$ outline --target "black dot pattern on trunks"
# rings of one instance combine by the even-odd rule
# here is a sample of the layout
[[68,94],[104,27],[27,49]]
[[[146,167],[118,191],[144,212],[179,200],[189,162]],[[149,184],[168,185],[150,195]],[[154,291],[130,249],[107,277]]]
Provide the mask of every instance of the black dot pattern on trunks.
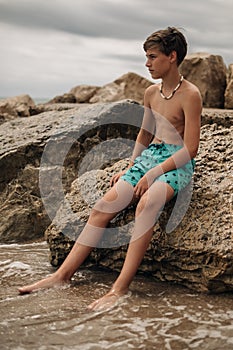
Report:
[[[138,182],[147,172],[158,164],[163,162],[178,150],[181,146],[162,144],[151,144],[147,149],[143,151],[141,155],[135,159],[134,165],[122,176],[122,179],[130,183],[135,186]],[[193,169],[195,163],[190,162],[180,168],[168,172],[159,176],[156,180],[162,181],[170,185],[174,190],[174,194],[177,194],[178,191],[186,186],[190,181],[192,177]]]

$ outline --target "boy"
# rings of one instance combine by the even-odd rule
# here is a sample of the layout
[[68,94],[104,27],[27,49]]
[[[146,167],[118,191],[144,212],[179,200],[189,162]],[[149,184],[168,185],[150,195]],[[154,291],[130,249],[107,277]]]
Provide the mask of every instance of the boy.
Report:
[[152,236],[154,224],[161,208],[189,183],[193,174],[194,158],[198,152],[200,129],[200,119],[202,107],[201,97],[198,88],[180,76],[178,68],[187,53],[187,43],[182,33],[174,27],[168,27],[167,29],[158,31],[149,36],[144,43],[144,48],[147,58],[146,65],[153,79],[161,79],[161,84],[152,85],[146,89],[144,99],[144,115],[142,125],[136,141],[131,161],[127,170],[115,175],[111,180],[111,189],[97,202],[92,210],[88,221],[67,258],[56,272],[47,278],[19,289],[20,294],[28,293],[43,288],[48,288],[69,281],[73,275],[89,254],[101,236],[109,221],[115,217],[117,213],[133,202],[137,202],[134,231],[131,238],[123,267],[117,279],[108,293],[88,306],[90,310],[98,310],[114,304],[119,297],[127,293],[129,287],[143,258]]

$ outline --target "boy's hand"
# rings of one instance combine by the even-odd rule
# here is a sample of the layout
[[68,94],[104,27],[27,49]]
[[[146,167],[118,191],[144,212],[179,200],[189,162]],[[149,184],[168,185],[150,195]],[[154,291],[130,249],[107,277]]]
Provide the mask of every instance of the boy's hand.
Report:
[[156,177],[157,177],[156,172],[154,167],[153,169],[149,170],[139,181],[136,186],[135,185],[134,192],[136,197],[141,197],[148,189],[153,183]]
[[122,171],[121,172],[114,175],[112,177],[110,180],[110,186],[112,187],[119,179],[122,175],[126,173],[127,169]]

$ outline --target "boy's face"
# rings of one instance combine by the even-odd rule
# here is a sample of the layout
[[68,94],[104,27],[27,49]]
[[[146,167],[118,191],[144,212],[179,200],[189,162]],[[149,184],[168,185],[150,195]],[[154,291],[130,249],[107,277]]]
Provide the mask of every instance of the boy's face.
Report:
[[170,61],[170,56],[171,55],[167,56],[158,49],[158,47],[154,47],[152,48],[151,48],[146,51],[146,55],[147,59],[145,64],[149,71],[153,79],[157,79],[162,78],[166,74],[170,67],[171,62]]

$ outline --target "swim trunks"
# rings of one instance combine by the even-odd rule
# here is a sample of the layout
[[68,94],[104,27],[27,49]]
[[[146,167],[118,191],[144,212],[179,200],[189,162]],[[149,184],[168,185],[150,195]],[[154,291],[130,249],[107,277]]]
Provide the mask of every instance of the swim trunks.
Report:
[[[163,143],[151,144],[146,149],[135,159],[134,164],[125,174],[121,176],[121,179],[126,181],[131,184],[135,187],[141,178],[151,169],[157,165],[163,162],[170,157],[177,151],[183,147],[179,145],[169,144]],[[164,182],[168,184],[173,188],[174,192],[174,197],[182,189],[186,187],[191,181],[194,169],[195,163],[194,159],[192,159],[183,166],[179,168],[169,171],[156,178],[155,181],[160,181]]]

